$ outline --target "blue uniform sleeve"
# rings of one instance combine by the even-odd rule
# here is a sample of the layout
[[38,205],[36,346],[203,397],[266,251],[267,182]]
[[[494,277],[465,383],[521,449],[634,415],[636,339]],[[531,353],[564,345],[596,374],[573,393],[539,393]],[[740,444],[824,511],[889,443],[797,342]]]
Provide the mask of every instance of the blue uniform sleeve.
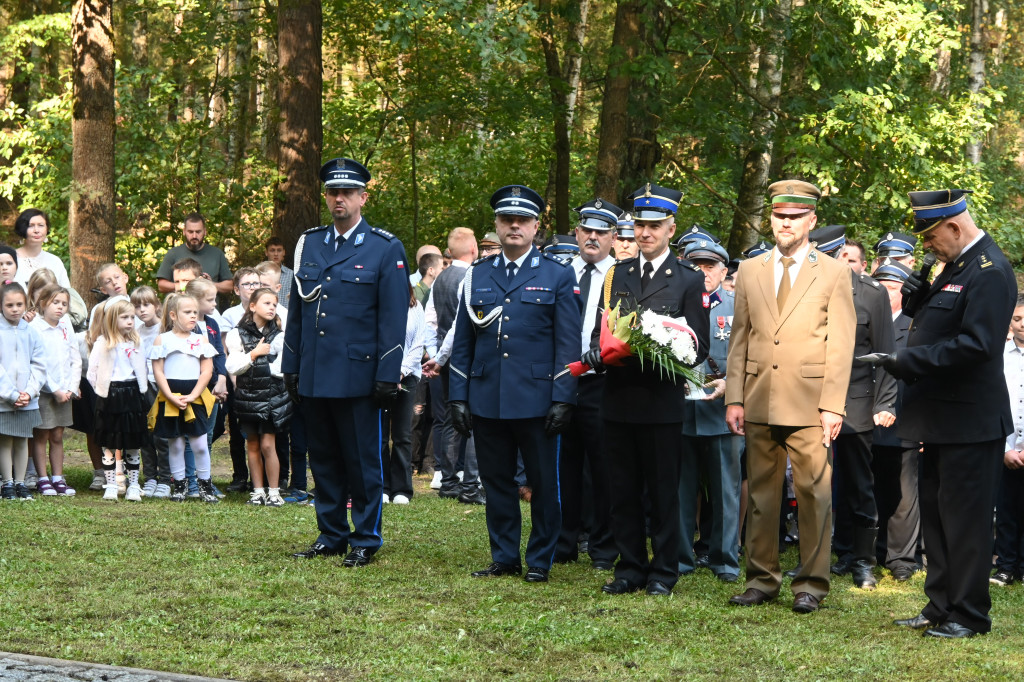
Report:
[[409,305],[410,289],[407,266],[404,248],[399,240],[395,239],[387,243],[380,269],[377,294],[377,333],[378,363],[375,381],[398,384],[400,380]]
[[[290,296],[287,307],[289,318],[292,322],[286,325],[283,354],[281,368],[282,374],[299,374],[299,351],[301,347],[301,341],[303,321],[301,308],[304,302],[296,291],[294,295]],[[305,235],[301,235],[296,250],[296,254],[301,253]],[[298,270],[300,263],[294,262],[294,271]]]
[[577,380],[568,370],[569,363],[578,360],[580,355],[580,339],[582,331],[581,311],[582,307],[574,270],[570,267],[555,266],[560,269],[555,301],[554,330],[554,341],[555,371],[552,389],[552,402],[577,403]]

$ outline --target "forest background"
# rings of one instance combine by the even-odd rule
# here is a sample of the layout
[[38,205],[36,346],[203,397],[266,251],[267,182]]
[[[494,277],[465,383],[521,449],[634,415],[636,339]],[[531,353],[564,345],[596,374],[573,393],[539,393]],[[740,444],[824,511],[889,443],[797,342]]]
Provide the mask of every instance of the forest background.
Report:
[[198,209],[207,216],[211,242],[225,248],[234,267],[262,260],[262,242],[273,233],[292,245],[302,230],[326,221],[316,172],[323,160],[346,155],[367,164],[374,176],[365,213],[370,223],[397,233],[412,257],[419,244],[440,244],[452,226],[469,225],[480,237],[494,225],[487,198],[499,186],[517,182],[539,189],[549,201],[543,229],[565,233],[574,227],[572,208],[598,195],[626,208],[626,195],[649,180],[684,191],[677,221],[681,229],[697,223],[720,237],[734,255],[769,231],[764,200],[766,184],[782,177],[806,178],[826,191],[819,210],[819,224],[846,224],[870,246],[886,231],[908,229],[908,190],[954,187],[973,188],[972,211],[1019,269],[1024,256],[1021,212],[1024,176],[1024,48],[1020,32],[1022,9],[1017,1],[820,0],[633,0],[617,3],[588,0],[376,0],[364,3],[318,0],[0,0],[0,238],[17,245],[11,226],[20,209],[37,206],[52,216],[49,249],[69,262],[75,287],[86,293],[97,264],[116,258],[137,283],[149,281],[165,249],[179,241],[182,216]]

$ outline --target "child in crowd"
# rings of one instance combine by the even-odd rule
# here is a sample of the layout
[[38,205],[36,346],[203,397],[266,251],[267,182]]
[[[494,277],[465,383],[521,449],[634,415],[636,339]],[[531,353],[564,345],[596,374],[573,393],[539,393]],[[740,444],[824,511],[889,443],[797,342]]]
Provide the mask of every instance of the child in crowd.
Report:
[[[292,404],[283,383],[280,367],[284,339],[277,314],[277,295],[267,287],[256,290],[249,301],[248,312],[228,335],[226,343],[228,350],[228,370],[236,379],[234,406],[240,427],[246,434],[249,469],[254,487],[249,504],[278,507],[284,504],[279,485],[280,466],[275,447],[277,433],[285,433],[292,413]],[[264,471],[268,488],[264,491]]]
[[[67,485],[63,475],[64,450],[63,445],[64,429],[72,424],[72,399],[79,397],[82,359],[67,313],[71,298],[68,290],[54,282],[35,291],[34,284],[42,273],[49,273],[48,268],[34,272],[28,288],[35,293],[34,306],[38,313],[29,325],[38,332],[45,350],[46,378],[39,397],[40,425],[33,430],[32,454],[39,477],[36,489],[44,496],[74,496],[76,491]],[[52,473],[52,478],[46,476],[47,443]]]
[[[28,462],[28,440],[39,423],[38,394],[46,378],[45,349],[37,332],[22,319],[27,306],[27,296],[20,284],[10,282],[0,286],[0,308],[3,318],[0,322],[0,474],[3,482],[0,488],[0,499],[33,500],[24,480]],[[7,254],[0,251],[0,257]]]
[[[97,289],[108,298],[92,307],[89,316],[89,324],[87,330],[79,335],[79,345],[82,358],[82,374],[84,379],[88,370],[88,358],[95,339],[102,334],[103,312],[107,304],[121,298],[126,300],[128,277],[116,263],[106,263],[100,267],[95,276]],[[95,410],[95,394],[91,384],[85,380],[81,385],[81,397],[72,404],[73,423],[72,428],[86,434],[87,448],[94,470],[90,490],[104,490],[106,479],[102,462],[102,448],[97,444],[93,435]]]
[[[247,462],[246,443],[239,429],[233,406],[234,398],[234,380],[228,382],[227,421],[229,437],[229,449],[233,469],[232,480],[226,489],[230,492],[244,492],[249,488]],[[221,315],[225,325],[221,328],[223,339],[236,326],[246,311],[252,292],[260,287],[259,275],[253,267],[242,267],[235,272],[233,278],[234,292],[241,300],[240,304],[229,308]]]
[[[157,391],[152,366],[151,358],[153,343],[161,331],[161,303],[155,291],[150,286],[140,286],[131,292],[130,300],[135,309],[135,316],[142,323],[136,327],[142,343],[141,348],[147,360],[148,389],[145,396],[147,405],[152,405],[156,399]],[[142,496],[164,499],[170,496],[171,477],[169,466],[167,441],[163,438],[152,436],[142,448],[142,469],[145,482],[142,489]]]
[[173,266],[172,274],[174,286],[176,292],[184,292],[189,282],[203,277],[203,271],[202,266],[199,261],[193,258],[184,258],[177,261]]
[[[194,331],[202,336],[213,346],[217,353],[213,360],[213,374],[210,381],[209,389],[216,399],[209,420],[207,438],[208,447],[212,450],[214,428],[221,405],[227,398],[227,384],[226,357],[223,344],[223,337],[215,318],[217,290],[213,282],[205,278],[189,280],[184,292],[196,299],[199,312],[197,324]],[[189,480],[189,497],[198,497],[198,489],[194,481],[194,456],[186,442],[186,467]],[[214,492],[219,498],[224,496],[214,485]]]
[[1003,360],[1005,377],[1008,390],[1013,421],[1013,431],[1007,438],[1004,450],[1004,467],[1001,471],[997,497],[995,536],[996,572],[989,578],[992,584],[1007,586],[1024,577],[1024,410],[1021,406],[1024,399],[1024,294],[1018,298],[1010,322],[1009,331],[1010,337],[1005,346]]
[[94,439],[102,449],[102,463],[105,479],[103,499],[117,501],[118,497],[115,450],[121,451],[126,470],[127,484],[125,495],[126,501],[141,501],[142,497],[139,483],[140,449],[148,439],[146,418],[147,406],[144,396],[148,386],[145,354],[141,351],[141,340],[135,328],[135,307],[128,301],[118,299],[105,305],[102,314],[102,334],[95,338],[89,358],[87,378],[95,393]]
[[[281,265],[270,260],[259,263],[255,268],[259,278],[261,288],[268,288],[279,296],[282,286],[280,282],[281,274]],[[277,309],[277,313],[280,319],[280,325],[282,330],[286,328],[287,324],[287,308],[283,305],[279,305]]]
[[168,439],[169,458],[173,481],[171,500],[179,502],[186,500],[187,484],[185,476],[185,444],[186,438],[195,456],[200,499],[212,504],[219,501],[212,487],[210,453],[207,442],[208,424],[215,400],[207,387],[213,373],[213,357],[217,354],[212,345],[194,331],[199,317],[198,303],[193,297],[182,294],[172,294],[165,300],[163,325],[166,330],[155,340],[151,357],[155,380],[160,392],[151,414],[154,425],[153,434]]
[[0,284],[14,281],[18,268],[17,253],[15,249],[5,244],[0,244]]

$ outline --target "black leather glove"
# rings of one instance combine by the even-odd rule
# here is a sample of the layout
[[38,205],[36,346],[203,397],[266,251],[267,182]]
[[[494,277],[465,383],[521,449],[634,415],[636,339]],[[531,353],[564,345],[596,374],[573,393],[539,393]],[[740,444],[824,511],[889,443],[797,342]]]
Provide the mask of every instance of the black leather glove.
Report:
[[567,430],[570,424],[574,406],[570,404],[561,402],[553,402],[547,414],[545,421],[545,434],[549,436],[555,436]]
[[392,405],[396,398],[399,390],[397,383],[383,382],[378,381],[374,383],[372,397],[379,408],[386,409]]
[[892,375],[897,378],[901,378],[897,373],[897,353],[890,354],[880,353],[873,353],[856,357],[855,360],[859,362],[871,364],[872,366],[881,367]]
[[467,402],[463,401],[451,401],[448,403],[451,414],[453,428],[460,434],[465,437],[470,437],[472,433],[472,419]]
[[594,371],[599,373],[605,371],[605,366],[601,359],[600,350],[595,348],[593,348],[584,352],[581,358],[581,362],[591,367]]
[[301,396],[299,394],[299,374],[284,374],[283,377],[286,390],[293,402],[297,404],[302,402]]

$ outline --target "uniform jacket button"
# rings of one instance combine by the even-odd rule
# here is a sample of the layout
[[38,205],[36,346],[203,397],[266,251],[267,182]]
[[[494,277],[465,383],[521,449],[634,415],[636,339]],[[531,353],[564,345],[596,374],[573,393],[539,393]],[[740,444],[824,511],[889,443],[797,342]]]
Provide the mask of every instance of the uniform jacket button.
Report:
[[507,316],[506,316],[502,319],[505,321],[509,321],[509,317]]
[[329,297],[326,295],[322,295],[322,300],[325,300]]
[[329,276],[327,276],[326,279],[326,281],[331,281],[331,277]]
[[508,338],[509,338],[507,334],[505,335],[503,335],[503,340],[508,340]]
[[326,313],[321,313],[320,316],[322,318],[326,317]]
[[777,364],[773,364],[773,369],[778,369],[778,365]]
[[507,298],[503,301],[506,303],[510,303],[512,301],[508,298]]
[[320,331],[318,335],[322,337],[325,336],[325,332],[324,331]]
[[502,357],[507,359],[509,357],[508,353],[504,353]]
[[360,279],[361,278],[357,277],[355,279],[356,282],[360,281]]
[[780,341],[777,339],[775,339],[774,342],[775,345],[779,345]]

